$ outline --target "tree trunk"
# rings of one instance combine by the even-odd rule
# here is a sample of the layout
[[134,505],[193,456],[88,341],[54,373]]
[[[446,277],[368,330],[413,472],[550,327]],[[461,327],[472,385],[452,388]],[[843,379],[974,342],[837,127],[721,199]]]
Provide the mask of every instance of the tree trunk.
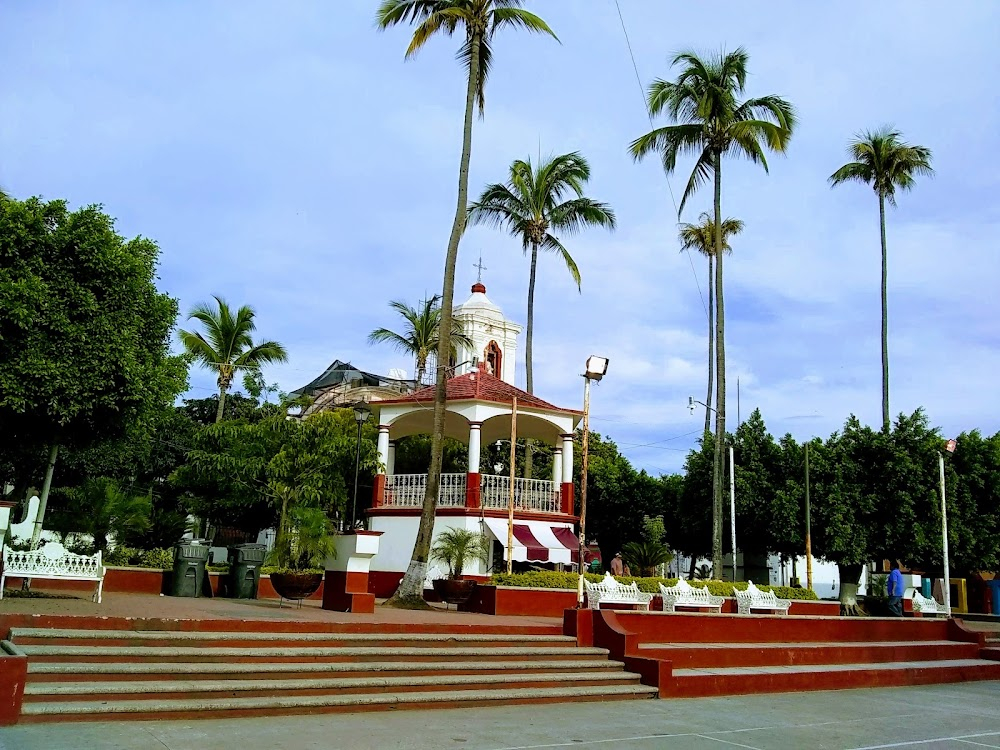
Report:
[[688,580],[694,580],[696,566],[697,554],[692,553],[690,561],[689,569],[688,574]]
[[725,420],[726,378],[724,324],[723,263],[723,243],[721,211],[721,154],[715,153],[714,158],[715,181],[714,204],[716,237],[715,268],[716,327],[715,332],[716,364],[716,425],[713,466],[713,511],[712,518],[713,528],[712,555],[713,575],[719,575],[722,570],[722,520],[724,475],[723,474],[725,441],[726,437]]
[[403,579],[388,604],[412,605],[423,602],[423,588],[430,553],[441,474],[445,423],[447,368],[451,346],[456,262],[460,241],[466,225],[469,167],[471,155],[473,115],[479,78],[481,34],[475,31],[470,41],[471,55],[467,90],[462,149],[458,185],[457,205],[448,245],[444,270],[434,406],[431,457],[422,512],[410,563]]
[[223,420],[224,410],[226,398],[226,387],[220,387],[219,396],[219,401],[215,423],[217,424]]
[[[529,280],[527,308],[526,337],[526,389],[528,393],[533,393],[533,360],[532,356],[533,344],[534,296],[535,287],[538,249],[538,242],[533,242],[532,247]],[[525,478],[532,478],[533,470],[533,445],[531,440],[525,440],[525,460],[523,473]]]
[[887,251],[884,196],[880,193],[879,198],[881,245],[881,350],[882,372],[882,406],[883,430],[887,435],[890,430],[889,384],[888,333],[887,278]]
[[708,259],[709,268],[708,281],[708,383],[706,401],[704,434],[709,433],[711,428],[711,408],[713,389],[713,378],[715,366],[714,359],[714,299],[713,258],[709,254]]
[[862,568],[861,564],[849,565],[838,562],[838,570],[840,582],[840,616],[855,616],[859,615],[857,597]]
[[31,544],[31,549],[33,550],[38,548],[43,527],[43,523],[46,510],[48,497],[50,492],[52,480],[57,459],[59,448],[59,444],[55,444],[51,447],[41,494],[39,500],[39,505],[32,535]]

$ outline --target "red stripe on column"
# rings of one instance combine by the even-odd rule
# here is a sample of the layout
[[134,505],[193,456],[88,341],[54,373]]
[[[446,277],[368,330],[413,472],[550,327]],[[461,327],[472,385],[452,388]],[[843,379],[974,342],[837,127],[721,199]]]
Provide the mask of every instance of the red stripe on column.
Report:
[[571,528],[563,527],[552,527],[553,534],[562,545],[571,551],[572,557],[572,562],[576,563],[579,559],[579,538]]
[[545,547],[536,539],[531,531],[529,526],[521,524],[514,524],[513,529],[513,533],[520,546],[526,547],[527,553],[527,559],[531,562],[547,562],[549,559],[549,550]]

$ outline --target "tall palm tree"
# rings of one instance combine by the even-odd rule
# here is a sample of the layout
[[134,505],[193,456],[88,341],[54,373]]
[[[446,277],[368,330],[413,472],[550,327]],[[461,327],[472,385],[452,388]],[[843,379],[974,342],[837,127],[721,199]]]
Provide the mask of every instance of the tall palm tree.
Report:
[[[410,58],[436,34],[452,35],[459,31],[465,36],[457,57],[467,70],[467,80],[462,149],[459,168],[457,205],[447,248],[443,277],[441,334],[438,347],[438,362],[446,362],[450,351],[456,263],[460,239],[466,225],[468,197],[468,177],[471,154],[473,112],[477,105],[482,116],[485,104],[485,84],[493,61],[492,42],[496,30],[506,27],[556,36],[541,18],[521,8],[522,0],[383,0],[377,12],[377,25],[382,29],[405,23],[416,25],[405,57]],[[436,379],[431,458],[423,507],[410,564],[393,600],[422,600],[423,585],[431,546],[437,495],[439,490],[445,422],[446,379],[445,370],[439,366]]]
[[234,312],[223,298],[215,296],[216,306],[200,304],[193,308],[188,318],[200,321],[204,328],[204,334],[200,332],[179,331],[181,341],[187,352],[204,367],[217,373],[217,382],[219,389],[219,401],[216,418],[217,424],[223,418],[226,395],[237,372],[257,372],[264,364],[287,361],[287,353],[283,346],[276,341],[253,342],[251,335],[255,330],[255,312],[252,307],[244,305]]
[[[413,355],[416,360],[416,382],[422,383],[429,355],[438,349],[442,310],[440,304],[440,296],[435,296],[430,299],[424,300],[419,308],[414,308],[401,301],[395,300],[390,302],[389,306],[398,313],[405,323],[404,333],[400,334],[386,328],[375,329],[368,336],[369,344],[387,343],[402,352]],[[452,355],[459,343],[471,348],[471,341],[464,333],[461,321],[452,317]]]
[[[715,250],[715,225],[713,217],[706,212],[699,214],[699,224],[684,223],[680,225],[679,236],[682,251],[695,250],[708,258],[708,382],[705,415],[704,433],[710,432],[711,401],[713,392],[714,356],[714,285],[713,273]],[[722,221],[723,245],[723,252],[728,255],[733,251],[727,239],[743,231],[744,225],[742,221],[730,217]]]
[[525,252],[531,251],[527,309],[526,344],[526,385],[528,393],[533,393],[533,356],[534,300],[538,253],[540,248],[560,255],[574,281],[580,289],[581,278],[578,266],[556,233],[571,234],[590,226],[600,226],[613,230],[617,224],[613,210],[606,204],[584,197],[584,188],[590,176],[590,167],[585,158],[577,152],[547,158],[534,167],[530,160],[516,160],[511,164],[508,183],[487,185],[478,202],[469,206],[469,222],[507,228],[511,235],[520,239]]
[[635,140],[629,147],[634,159],[639,160],[654,152],[659,154],[667,174],[674,172],[678,155],[689,153],[696,154],[696,160],[682,197],[678,212],[680,216],[689,197],[710,179],[714,181],[716,333],[716,368],[717,376],[715,449],[713,471],[713,570],[721,571],[722,539],[723,450],[725,439],[725,407],[726,389],[723,266],[723,240],[721,203],[722,161],[724,156],[743,157],[768,169],[765,150],[784,153],[795,125],[793,107],[783,98],[772,95],[741,100],[746,84],[748,55],[743,48],[730,52],[723,52],[703,58],[692,52],[681,52],[672,59],[672,67],[681,66],[676,81],[655,80],[648,89],[647,105],[651,117],[665,112],[676,124],[657,128]]
[[883,430],[887,433],[890,429],[888,351],[887,267],[887,251],[885,217],[885,203],[896,206],[895,195],[897,188],[904,191],[912,189],[915,175],[932,175],[931,152],[928,148],[905,143],[900,132],[888,125],[875,130],[858,133],[848,146],[848,152],[853,160],[840,168],[829,179],[831,186],[853,181],[871,185],[879,200],[881,248],[881,334]]

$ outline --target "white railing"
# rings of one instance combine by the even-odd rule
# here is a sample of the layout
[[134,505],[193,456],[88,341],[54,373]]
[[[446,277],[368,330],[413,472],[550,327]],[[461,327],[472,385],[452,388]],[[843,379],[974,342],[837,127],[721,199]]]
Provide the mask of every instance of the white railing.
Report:
[[[426,490],[427,474],[397,474],[387,476],[382,506],[391,507],[416,508],[422,507]],[[464,507],[466,498],[466,473],[441,474],[438,507]]]
[[[560,511],[560,501],[559,488],[555,482],[546,480],[514,478],[514,510],[555,513]],[[506,476],[484,474],[481,478],[481,500],[483,508],[500,509],[508,509],[510,500],[510,478]]]

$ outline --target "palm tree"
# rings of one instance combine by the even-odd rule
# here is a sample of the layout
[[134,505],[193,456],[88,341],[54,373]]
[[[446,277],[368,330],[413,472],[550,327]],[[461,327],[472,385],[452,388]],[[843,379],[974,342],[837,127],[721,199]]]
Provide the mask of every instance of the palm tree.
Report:
[[882,405],[883,431],[888,432],[890,428],[888,355],[887,262],[885,214],[885,203],[896,206],[895,195],[897,188],[906,191],[913,187],[915,175],[932,175],[931,152],[928,148],[908,144],[903,141],[901,133],[888,126],[876,130],[859,133],[847,148],[852,160],[836,171],[829,179],[832,186],[852,181],[870,184],[879,198],[881,245],[881,313]]
[[[680,225],[679,235],[682,251],[695,250],[707,257],[709,269],[708,274],[708,386],[707,390],[704,433],[708,433],[710,429],[711,402],[713,390],[714,358],[714,298],[713,261],[715,254],[715,222],[710,214],[703,212],[699,217],[699,224],[684,223]],[[728,255],[733,251],[727,239],[742,232],[744,225],[740,220],[728,218],[722,222],[723,240],[723,252]]]
[[[369,344],[388,343],[398,350],[414,356],[416,360],[416,382],[423,382],[428,358],[438,347],[442,312],[439,295],[432,298],[424,301],[419,309],[410,307],[406,303],[396,300],[389,302],[390,307],[398,313],[405,322],[405,331],[401,334],[382,327],[374,330],[368,336]],[[468,347],[472,346],[470,339],[464,334],[461,321],[452,318],[452,355],[458,343]]]
[[200,321],[204,327],[204,335],[200,332],[179,331],[181,341],[189,355],[206,368],[217,372],[217,382],[219,389],[219,401],[216,418],[216,423],[222,420],[227,392],[237,372],[255,372],[265,364],[287,361],[287,353],[280,343],[273,341],[254,343],[251,336],[256,327],[254,320],[255,312],[250,306],[243,305],[234,313],[223,298],[216,296],[217,308],[206,304],[200,304],[193,308],[188,318]]
[[[405,23],[417,24],[405,56],[410,58],[436,34],[454,35],[457,31],[465,34],[457,56],[467,70],[467,80],[462,149],[459,170],[457,205],[447,248],[443,277],[441,333],[438,346],[438,362],[446,362],[450,351],[456,263],[460,239],[466,225],[468,197],[468,177],[471,154],[473,112],[477,105],[482,116],[485,103],[485,85],[493,60],[492,43],[495,32],[505,27],[555,35],[541,18],[521,8],[522,0],[383,0],[377,12],[377,24],[382,29]],[[423,507],[410,565],[392,600],[421,600],[431,544],[437,495],[439,490],[445,422],[446,372],[439,366],[436,379],[431,458]]]
[[683,194],[678,213],[682,213],[688,198],[710,179],[714,181],[716,336],[716,368],[717,376],[715,449],[713,471],[713,570],[722,570],[722,506],[726,384],[723,269],[723,236],[721,203],[722,161],[724,156],[743,157],[768,169],[765,150],[784,153],[795,125],[794,109],[785,99],[773,95],[741,100],[746,84],[748,55],[743,48],[728,53],[722,52],[703,59],[693,52],[681,52],[672,59],[672,66],[682,67],[675,81],[655,80],[648,89],[647,106],[651,117],[666,112],[675,124],[657,128],[635,140],[629,147],[634,159],[639,160],[654,152],[660,155],[667,174],[674,172],[678,155],[692,152],[697,158]]
[[579,290],[581,282],[580,273],[576,263],[556,233],[572,234],[588,226],[599,226],[614,229],[616,225],[615,215],[608,205],[583,196],[584,187],[590,176],[590,168],[585,158],[576,152],[548,158],[534,167],[530,160],[515,160],[510,167],[508,183],[488,185],[477,202],[469,206],[468,223],[505,227],[511,235],[520,239],[525,253],[530,249],[531,257],[528,292],[526,338],[526,389],[533,394],[533,371],[532,362],[534,315],[534,297],[538,252],[540,248],[560,255]]

